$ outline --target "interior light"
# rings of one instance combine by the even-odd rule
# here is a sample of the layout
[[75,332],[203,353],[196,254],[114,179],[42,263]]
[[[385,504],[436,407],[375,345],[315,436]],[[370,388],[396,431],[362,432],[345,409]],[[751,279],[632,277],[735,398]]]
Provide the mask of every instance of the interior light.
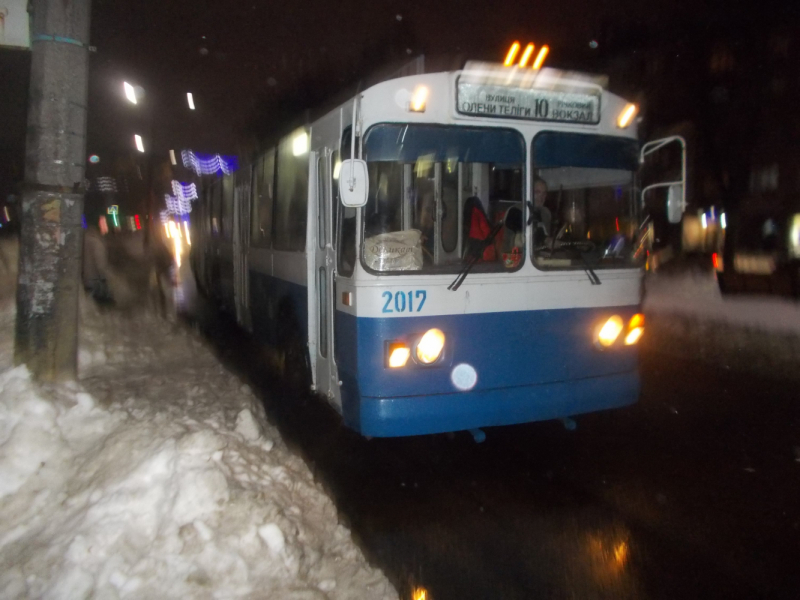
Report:
[[338,180],[342,162],[338,160],[334,166],[333,175],[334,180]]
[[415,91],[412,97],[410,104],[410,110],[414,112],[424,112],[426,107],[426,102],[428,94],[428,89],[424,86],[418,86]]
[[533,43],[529,43],[526,47],[523,53],[519,63],[519,67],[525,67],[533,52],[535,47]]
[[193,99],[193,95],[191,92],[187,93],[187,99],[190,110],[195,110],[195,105]]
[[628,103],[620,114],[618,118],[617,124],[619,128],[626,128],[632,121],[636,114],[638,110],[637,105],[632,103]]
[[543,64],[545,59],[549,52],[549,46],[545,45],[539,50],[539,52],[532,66],[533,70],[537,70],[541,68]]
[[726,229],[726,224],[727,226],[726,219],[726,215],[725,213],[721,213],[720,218],[720,224],[722,229]]
[[416,347],[416,355],[420,362],[424,364],[430,364],[436,361],[440,357],[445,341],[445,336],[443,332],[436,327],[427,331],[422,337]]
[[701,225],[703,229],[707,229],[708,225],[707,217],[705,213],[704,212],[701,216]]
[[392,343],[389,347],[389,367],[396,368],[404,367],[410,357],[410,348],[406,345],[402,343]]
[[309,144],[308,139],[308,135],[306,132],[302,132],[294,138],[292,147],[294,156],[300,156],[307,153]]
[[520,48],[520,43],[517,41],[515,41],[510,48],[508,52],[504,62],[504,66],[508,67],[512,65]]
[[616,340],[622,331],[623,329],[623,321],[619,316],[614,315],[605,322],[597,334],[597,342],[603,347],[610,347]]
[[173,149],[172,148],[169,152],[171,164],[174,166],[178,165],[177,164],[175,153]]
[[137,134],[133,137],[135,137],[135,144],[138,151],[144,153],[145,149],[144,151],[143,141],[140,135]]

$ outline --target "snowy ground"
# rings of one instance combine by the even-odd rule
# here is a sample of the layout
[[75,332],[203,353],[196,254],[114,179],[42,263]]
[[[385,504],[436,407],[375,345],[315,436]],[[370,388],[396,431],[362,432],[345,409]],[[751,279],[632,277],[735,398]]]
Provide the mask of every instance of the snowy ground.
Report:
[[316,483],[304,461],[289,451],[250,390],[228,373],[193,333],[152,316],[140,315],[134,320],[112,312],[101,313],[91,302],[84,302],[81,317],[80,383],[36,387],[24,367],[12,368],[13,296],[5,284],[0,290],[0,514],[0,598],[233,598],[329,599],[397,598],[397,593],[380,571],[369,566],[346,528],[339,524],[334,504]]
[[[100,312],[90,301],[83,302],[81,318],[80,384],[34,386],[24,368],[12,368],[13,292],[15,249],[0,239],[6,261],[0,264],[0,512],[0,596],[4,598],[38,597],[53,598],[227,598],[236,597],[296,599],[397,598],[397,594],[381,572],[369,566],[346,528],[338,524],[336,508],[316,483],[304,462],[288,450],[251,391],[222,367],[202,341],[184,328],[145,314],[125,318],[114,312]],[[800,304],[785,299],[749,297],[722,298],[711,273],[649,276],[644,310],[650,315],[670,314],[793,335],[800,334]]]

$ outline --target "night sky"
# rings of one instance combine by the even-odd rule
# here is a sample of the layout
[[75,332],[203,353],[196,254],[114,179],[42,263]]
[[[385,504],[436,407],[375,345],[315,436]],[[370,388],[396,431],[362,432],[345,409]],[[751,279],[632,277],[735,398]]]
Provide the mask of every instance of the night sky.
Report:
[[[93,0],[91,42],[98,50],[91,55],[87,154],[96,153],[104,157],[129,153],[133,147],[133,133],[140,133],[156,153],[164,156],[168,149],[192,148],[202,152],[244,153],[283,117],[321,104],[334,93],[386,63],[397,63],[424,53],[427,58],[452,54],[457,59],[500,60],[513,40],[551,45],[549,65],[602,73],[605,35],[616,26],[629,31],[654,31],[665,18],[674,24],[689,20],[712,33],[717,22],[733,13],[746,16],[746,5],[729,6],[720,0],[646,3],[639,0],[560,0],[556,2],[497,0],[441,0],[437,2],[288,0],[279,2],[212,2],[208,0]],[[0,109],[0,148],[4,178],[8,179],[10,158],[20,153],[25,131],[24,106],[30,60],[26,51],[0,50]],[[138,107],[125,102],[122,92],[123,79],[144,87],[146,96]],[[192,91],[198,110],[189,112],[186,101],[186,92]],[[767,0],[751,10],[768,11],[772,0]],[[590,40],[601,40],[599,49],[589,49]]]
[[[559,3],[498,1],[484,2],[447,0],[429,3],[303,0],[280,2],[143,1],[93,0],[92,44],[99,49],[92,57],[89,142],[91,151],[119,151],[131,146],[132,127],[147,131],[150,111],[157,148],[189,147],[208,152],[233,152],[260,130],[252,123],[269,119],[268,115],[277,102],[312,105],[377,65],[419,55],[459,54],[465,58],[498,60],[514,39],[552,44],[551,65],[559,62],[558,48],[573,50],[586,47],[608,19],[652,19],[652,11],[631,0],[565,0]],[[121,82],[125,79],[139,83],[148,93],[141,108],[127,105],[121,97]],[[186,91],[192,91],[198,109],[192,114],[186,105]]]

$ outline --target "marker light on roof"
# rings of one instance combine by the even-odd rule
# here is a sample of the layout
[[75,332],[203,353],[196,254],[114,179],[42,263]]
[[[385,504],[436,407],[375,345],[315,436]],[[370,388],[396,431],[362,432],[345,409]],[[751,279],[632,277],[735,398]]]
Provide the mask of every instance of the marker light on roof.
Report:
[[424,112],[426,107],[426,102],[428,95],[428,89],[424,86],[418,86],[413,94],[409,107],[412,112]]
[[510,48],[507,54],[504,62],[504,66],[508,67],[513,65],[516,56],[519,51],[520,47],[520,43],[517,41],[515,41]]
[[620,114],[617,121],[617,126],[622,129],[626,128],[632,121],[638,110],[636,104],[628,103]]
[[525,67],[533,52],[535,47],[533,43],[529,43],[526,47],[525,51],[523,53],[519,63],[519,67]]
[[545,59],[549,52],[549,46],[545,45],[539,50],[539,52],[532,66],[533,70],[537,70],[541,68],[545,60]]

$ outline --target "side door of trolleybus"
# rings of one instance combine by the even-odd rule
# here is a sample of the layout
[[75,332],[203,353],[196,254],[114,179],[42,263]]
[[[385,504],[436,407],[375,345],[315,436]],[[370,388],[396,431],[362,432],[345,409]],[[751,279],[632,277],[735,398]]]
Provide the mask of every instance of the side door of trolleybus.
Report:
[[335,253],[333,243],[332,190],[330,170],[331,152],[324,148],[309,155],[309,204],[307,229],[308,283],[308,315],[309,349],[315,390],[326,397],[335,406],[341,405],[338,375],[334,354],[334,320],[335,298],[334,282],[335,272]]

